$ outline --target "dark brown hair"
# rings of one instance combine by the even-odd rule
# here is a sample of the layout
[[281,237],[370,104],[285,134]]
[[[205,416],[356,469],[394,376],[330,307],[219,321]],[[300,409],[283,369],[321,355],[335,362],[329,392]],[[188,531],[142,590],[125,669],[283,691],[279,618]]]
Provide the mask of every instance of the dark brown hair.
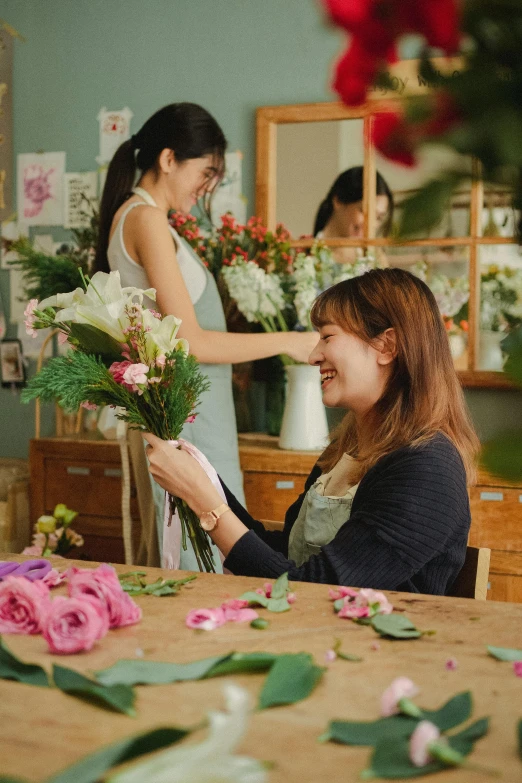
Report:
[[397,268],[373,270],[329,288],[316,299],[311,312],[312,323],[318,328],[331,322],[370,344],[390,327],[395,331],[397,352],[385,390],[372,410],[372,444],[359,445],[353,414],[348,413],[334,434],[332,441],[323,454],[320,463],[325,470],[330,470],[346,451],[357,459],[355,480],[359,480],[383,456],[403,446],[420,444],[430,439],[437,433],[443,433],[452,441],[462,457],[469,483],[474,483],[479,442],[468,414],[462,390],[454,368],[445,327],[433,294],[427,285],[411,273]]
[[161,153],[164,149],[172,149],[178,162],[210,154],[214,156],[219,179],[224,173],[224,157],[227,144],[223,131],[211,114],[199,105],[190,103],[178,103],[165,106],[149,118],[138,133],[120,145],[109,165],[100,207],[100,221],[98,242],[94,266],[94,271],[109,272],[107,253],[110,230],[115,213],[129,196],[136,182],[138,169],[142,174],[155,168]]

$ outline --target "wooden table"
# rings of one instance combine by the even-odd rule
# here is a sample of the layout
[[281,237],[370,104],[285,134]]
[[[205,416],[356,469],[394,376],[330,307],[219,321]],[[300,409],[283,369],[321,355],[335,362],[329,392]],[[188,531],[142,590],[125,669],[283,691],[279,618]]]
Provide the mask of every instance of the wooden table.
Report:
[[[373,630],[335,617],[324,585],[294,583],[297,600],[289,613],[269,615],[270,627],[262,631],[231,623],[211,632],[198,632],[185,628],[184,617],[191,608],[211,607],[262,584],[263,579],[199,574],[192,588],[184,588],[179,596],[161,598],[143,597],[136,599],[144,610],[141,624],[110,632],[91,652],[72,656],[48,655],[42,636],[4,636],[6,645],[25,661],[38,663],[49,669],[54,662],[88,673],[111,665],[121,658],[134,658],[140,649],[147,660],[186,662],[232,651],[310,652],[321,665],[335,638],[342,639],[343,650],[364,657],[360,664],[337,660],[331,664],[311,697],[293,706],[274,708],[253,714],[239,752],[276,763],[269,777],[271,783],[355,782],[370,758],[370,749],[316,742],[331,718],[371,720],[378,717],[380,694],[396,676],[411,676],[421,689],[417,704],[434,709],[458,692],[471,689],[474,703],[473,719],[491,715],[491,732],[477,743],[472,761],[501,769],[504,783],[522,780],[522,761],[517,756],[515,727],[522,714],[522,680],[515,677],[512,664],[499,662],[486,655],[486,644],[509,647],[522,647],[522,605],[395,593],[387,593],[397,609],[404,610],[419,628],[436,630],[436,634],[412,641],[380,641],[379,650],[370,649],[377,637]],[[0,680],[0,773],[39,781],[108,743],[162,725],[190,725],[201,719],[208,710],[223,707],[222,677],[203,681],[137,688],[137,717],[133,719],[84,703],[59,691]],[[451,783],[468,783],[486,778],[465,770],[449,770],[439,774],[439,779]],[[255,695],[260,691],[265,674],[229,677]],[[150,578],[174,574],[160,569],[146,569]],[[456,671],[446,671],[445,662],[452,656],[459,662]]]

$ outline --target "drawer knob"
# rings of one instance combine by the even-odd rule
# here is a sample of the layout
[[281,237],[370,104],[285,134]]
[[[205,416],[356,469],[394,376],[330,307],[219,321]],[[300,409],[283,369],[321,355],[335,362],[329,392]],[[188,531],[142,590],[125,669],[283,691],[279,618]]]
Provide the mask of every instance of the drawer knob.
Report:
[[122,474],[122,470],[119,468],[105,468],[104,471],[104,476],[109,477],[117,477],[121,478]]
[[278,480],[280,481],[276,481],[276,489],[281,490],[290,489],[294,489],[294,481],[292,480]]
[[90,469],[86,467],[71,466],[67,466],[67,474],[72,475],[80,475],[85,476],[90,475]]
[[503,501],[503,492],[492,492],[484,491],[480,493],[480,499],[487,501]]

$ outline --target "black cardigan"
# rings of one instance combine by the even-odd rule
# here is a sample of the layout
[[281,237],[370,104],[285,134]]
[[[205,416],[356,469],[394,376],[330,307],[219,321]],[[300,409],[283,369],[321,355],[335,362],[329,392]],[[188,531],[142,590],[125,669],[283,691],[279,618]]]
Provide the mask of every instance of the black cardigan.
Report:
[[[464,466],[457,449],[444,435],[440,434],[420,446],[400,448],[379,460],[362,479],[354,497],[350,518],[339,530],[334,539],[300,567],[287,558],[289,536],[304,498],[304,492],[287,511],[283,531],[267,531],[260,522],[256,522],[225,486],[227,501],[233,511],[250,530],[233,545],[223,565],[235,574],[272,578],[287,572],[292,580],[443,595],[449,590],[464,562],[471,519]],[[305,483],[305,493],[322,472],[316,465]]]

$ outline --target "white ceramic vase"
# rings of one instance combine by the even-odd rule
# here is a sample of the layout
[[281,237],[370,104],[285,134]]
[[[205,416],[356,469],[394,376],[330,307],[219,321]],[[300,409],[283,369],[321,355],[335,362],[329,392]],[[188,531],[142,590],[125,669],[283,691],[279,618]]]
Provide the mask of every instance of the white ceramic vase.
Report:
[[449,336],[449,342],[451,355],[454,360],[459,359],[465,351],[466,347],[466,342],[464,336],[460,334],[453,334]]
[[279,448],[284,449],[310,451],[321,450],[328,444],[328,428],[325,409],[323,404],[320,383],[320,376],[318,368],[307,364],[299,364],[286,366],[287,381],[286,398],[279,441]]
[[481,330],[479,333],[479,354],[478,369],[482,370],[503,371],[504,358],[499,344],[506,337],[504,332],[488,330]]

